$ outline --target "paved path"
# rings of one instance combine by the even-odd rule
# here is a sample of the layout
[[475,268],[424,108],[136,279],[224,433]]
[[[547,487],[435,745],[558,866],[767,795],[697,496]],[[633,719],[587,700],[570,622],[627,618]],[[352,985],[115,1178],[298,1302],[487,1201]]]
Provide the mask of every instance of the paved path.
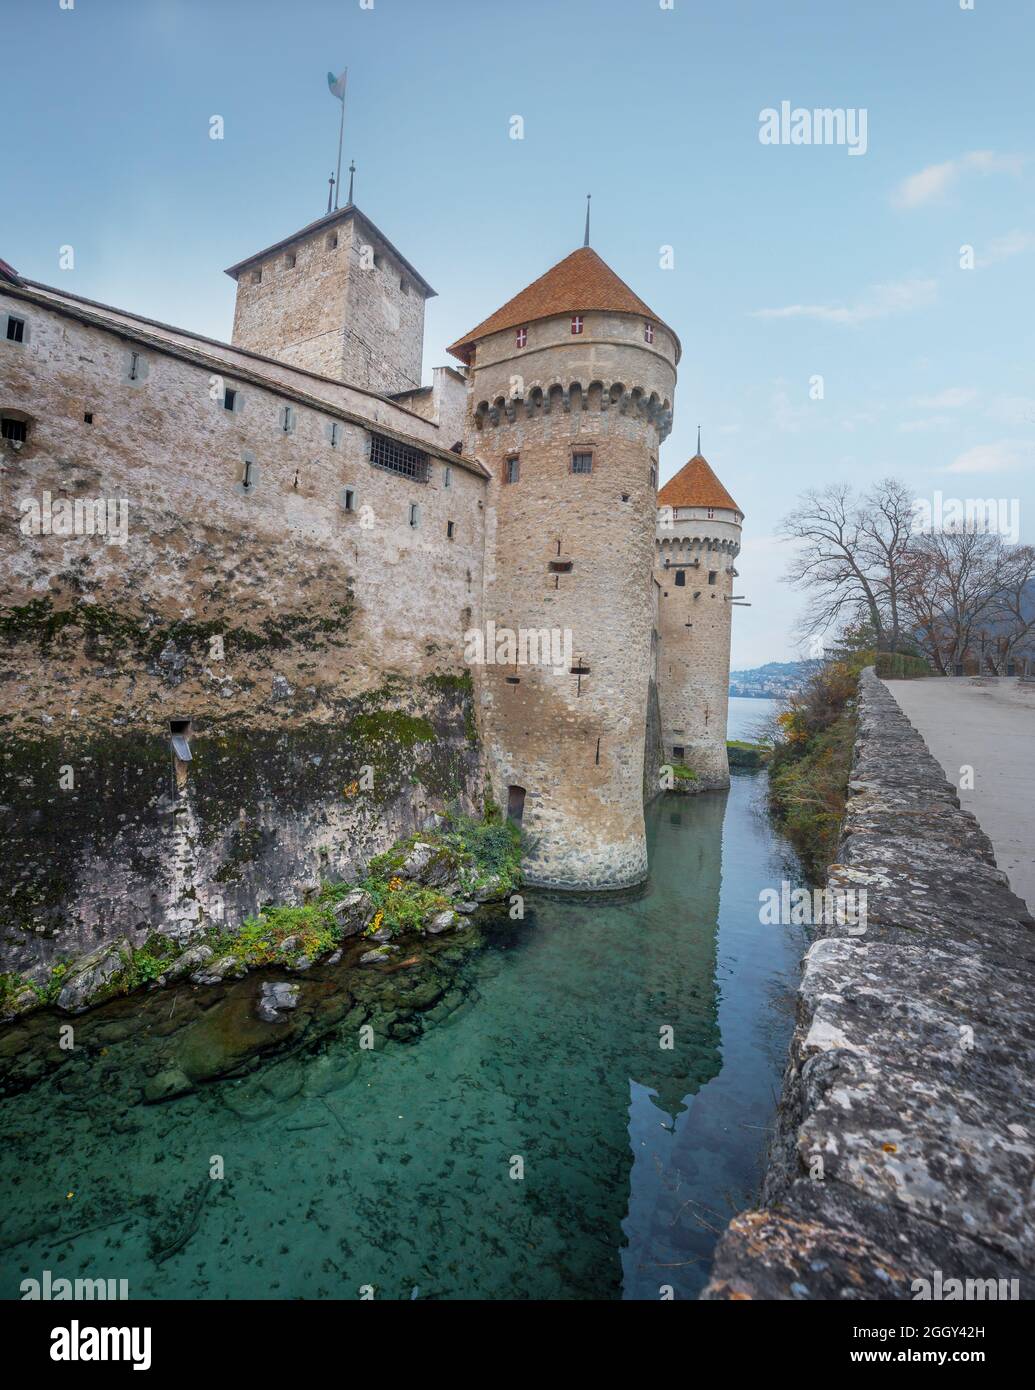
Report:
[[[1007,874],[1012,888],[1035,915],[1035,684],[1020,683],[1015,679],[961,677],[887,681],[887,687],[944,770],[948,781],[959,790],[961,805],[975,816],[991,841],[999,868]],[[974,769],[973,790],[960,789],[961,769],[966,764]]]

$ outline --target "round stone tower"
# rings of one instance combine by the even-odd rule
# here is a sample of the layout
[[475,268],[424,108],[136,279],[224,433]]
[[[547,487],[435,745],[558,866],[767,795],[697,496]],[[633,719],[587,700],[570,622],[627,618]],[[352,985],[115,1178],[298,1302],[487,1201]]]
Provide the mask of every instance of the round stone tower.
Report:
[[726,743],[732,607],[736,558],[740,549],[743,514],[699,451],[661,490],[658,497],[655,577],[659,586],[659,616],[658,685],[664,761],[684,764],[697,773],[700,790],[729,786],[729,773]]
[[680,344],[673,333],[587,245],[568,256],[450,349],[470,369],[467,452],[477,456],[491,473],[487,496],[483,663],[474,656],[482,732],[495,795],[528,833],[532,847],[524,862],[529,883],[560,888],[607,890],[635,885],[647,876],[643,802],[644,747],[654,621],[652,583],[659,445],[669,432]]

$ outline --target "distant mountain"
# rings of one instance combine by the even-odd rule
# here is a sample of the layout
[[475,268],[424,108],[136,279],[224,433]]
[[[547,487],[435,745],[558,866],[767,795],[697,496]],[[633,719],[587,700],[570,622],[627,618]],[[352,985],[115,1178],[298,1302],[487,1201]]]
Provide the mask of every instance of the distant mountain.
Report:
[[753,698],[781,698],[798,689],[815,669],[824,664],[818,660],[800,660],[789,662],[771,662],[759,667],[731,672],[729,680],[729,693],[733,696]]

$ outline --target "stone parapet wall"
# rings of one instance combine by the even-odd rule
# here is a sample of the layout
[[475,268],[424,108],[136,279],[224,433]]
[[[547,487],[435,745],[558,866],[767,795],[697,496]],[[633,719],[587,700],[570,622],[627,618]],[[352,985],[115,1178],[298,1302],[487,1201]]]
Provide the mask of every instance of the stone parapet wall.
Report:
[[1035,1226],[1031,1198],[1035,1156],[1035,923],[996,866],[990,844],[891,695],[870,668],[861,678],[858,737],[838,863],[829,871],[831,889],[867,890],[866,930],[850,924],[821,928],[806,955],[788,1066],[759,1208],[738,1214],[721,1238],[705,1299],[912,1299],[923,1293],[918,1280],[947,1296],[948,1280],[964,1280],[959,1297],[1032,1297],[1035,1292]]

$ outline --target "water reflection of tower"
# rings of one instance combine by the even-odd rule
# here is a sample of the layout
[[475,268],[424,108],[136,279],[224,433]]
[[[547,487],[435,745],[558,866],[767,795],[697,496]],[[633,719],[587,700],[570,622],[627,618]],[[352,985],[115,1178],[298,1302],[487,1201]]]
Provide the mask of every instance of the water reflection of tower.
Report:
[[722,833],[728,795],[717,792],[686,798],[670,795],[657,799],[648,810],[648,835],[653,869],[652,904],[660,922],[668,913],[683,923],[683,950],[653,962],[657,972],[643,981],[655,1004],[658,1030],[669,1020],[680,1019],[671,1050],[653,1049],[639,1072],[629,1078],[629,1140],[633,1158],[627,1214],[622,1224],[629,1245],[623,1252],[624,1284],[628,1295],[658,1297],[657,1287],[668,1282],[679,1288],[679,1268],[664,1270],[658,1265],[658,1252],[671,1253],[677,1266],[683,1252],[665,1245],[672,1213],[685,1198],[682,1176],[672,1163],[677,1130],[694,1096],[719,1073],[722,1064],[716,990],[716,946],[722,867]]

